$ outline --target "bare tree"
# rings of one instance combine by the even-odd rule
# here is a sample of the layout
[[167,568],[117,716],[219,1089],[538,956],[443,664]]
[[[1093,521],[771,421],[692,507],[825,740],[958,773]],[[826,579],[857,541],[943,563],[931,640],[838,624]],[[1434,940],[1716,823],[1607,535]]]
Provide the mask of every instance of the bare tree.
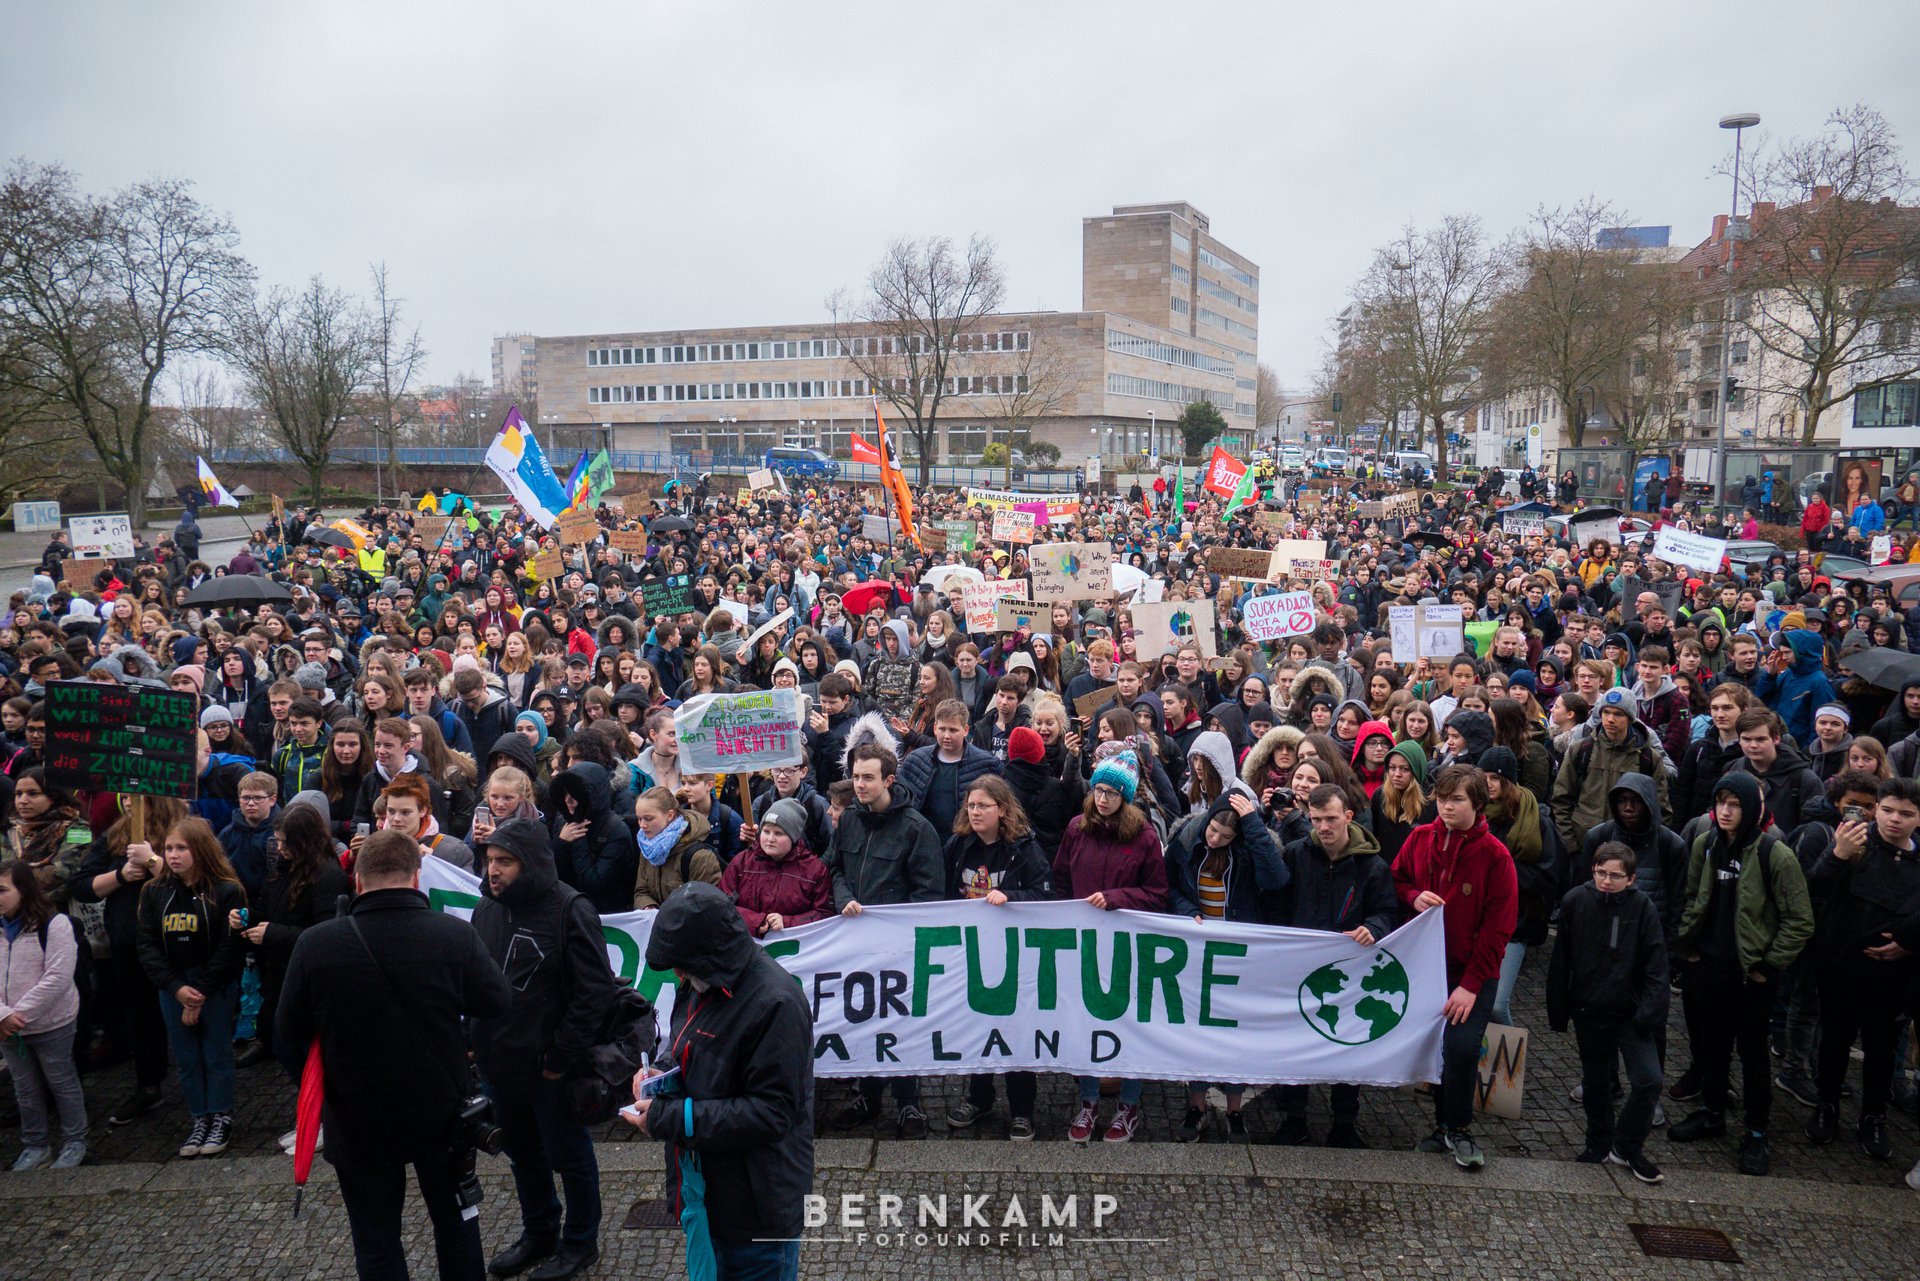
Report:
[[1602,233],[1627,222],[1625,216],[1592,196],[1566,209],[1538,208],[1511,251],[1518,280],[1493,307],[1491,353],[1497,353],[1499,377],[1486,380],[1501,388],[1544,387],[1560,405],[1570,445],[1582,444],[1588,411],[1598,400],[1598,384],[1630,368],[1643,341],[1664,323],[1673,321],[1679,295],[1673,270],[1643,249],[1609,243]]
[[371,313],[373,357],[369,396],[369,416],[377,442],[385,450],[387,467],[399,487],[397,437],[419,423],[418,398],[413,391],[413,383],[428,354],[421,342],[418,327],[409,328],[401,319],[401,300],[392,294],[385,262],[371,267]]
[[893,409],[918,450],[918,483],[926,486],[938,449],[938,423],[944,401],[956,393],[949,381],[955,359],[979,336],[986,351],[983,320],[1000,309],[1005,287],[991,240],[977,235],[969,241],[963,257],[957,257],[952,242],[944,237],[894,241],[869,274],[866,297],[854,302],[843,290],[828,300],[835,336],[845,359]]
[[316,275],[299,295],[277,287],[257,301],[236,300],[227,353],[281,440],[307,472],[312,501],[321,502],[323,481],[335,440],[344,432],[368,387],[375,365],[374,322],[344,292],[330,288]]
[[[1920,374],[1920,285],[1920,210],[1908,205],[1916,191],[1890,123],[1873,108],[1859,105],[1833,112],[1822,135],[1792,141],[1757,159],[1751,172],[1752,238],[1736,257],[1734,287],[1753,301],[1749,329],[1767,356],[1760,385],[1796,398],[1804,411],[1804,440],[1811,444],[1824,414],[1860,391],[1910,380]],[[1708,288],[1724,289],[1724,252],[1704,263]]]
[[1432,429],[1437,478],[1447,478],[1445,418],[1478,399],[1483,345],[1492,306],[1502,291],[1507,274],[1504,256],[1484,242],[1477,217],[1454,215],[1422,233],[1409,224],[1396,239],[1380,249],[1356,288],[1360,349],[1379,353],[1382,383],[1404,393],[1407,407]]
[[0,471],[0,507],[17,497],[40,497],[82,474],[82,439],[58,403],[50,398],[44,386],[32,376],[32,364],[18,344],[15,332],[0,322],[0,457],[6,460]]
[[30,378],[92,447],[102,471],[122,488],[135,526],[144,525],[157,385],[171,359],[213,350],[219,340],[221,299],[252,278],[251,269],[237,251],[238,236],[230,221],[199,206],[185,180],[156,179],[136,184],[100,201],[78,192],[64,169],[18,163],[9,170],[0,202],[0,304]]
[[1261,363],[1257,367],[1255,406],[1256,432],[1277,430],[1285,410],[1285,396],[1276,371],[1269,365]]

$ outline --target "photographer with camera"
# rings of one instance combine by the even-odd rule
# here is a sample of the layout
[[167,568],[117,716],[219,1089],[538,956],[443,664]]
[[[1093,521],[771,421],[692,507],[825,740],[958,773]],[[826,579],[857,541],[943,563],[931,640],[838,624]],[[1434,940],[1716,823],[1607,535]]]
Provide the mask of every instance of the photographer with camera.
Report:
[[498,1139],[476,1131],[473,1082],[461,1031],[461,1017],[504,1016],[513,1006],[513,993],[471,926],[457,917],[434,911],[419,887],[420,846],[403,832],[383,831],[368,836],[359,853],[353,875],[357,894],[345,915],[306,928],[292,950],[278,1005],[275,1040],[285,1046],[307,1046],[317,1036],[326,1080],[324,1156],[336,1169],[352,1233],[358,1275],[365,1281],[408,1277],[401,1232],[406,1165],[413,1164],[433,1226],[440,1277],[477,1281],[486,1274],[477,1214],[479,1188],[472,1176],[477,1143],[497,1152]]
[[[474,1027],[475,1058],[511,1161],[523,1224],[520,1239],[492,1260],[488,1270],[497,1277],[513,1276],[532,1268],[534,1281],[562,1281],[596,1262],[601,1208],[599,1172],[588,1125],[576,1110],[566,1077],[583,1063],[618,996],[598,913],[583,895],[558,880],[547,827],[534,819],[511,819],[496,826],[486,840],[483,896],[472,917],[474,928],[513,992],[511,1009],[499,1017],[482,1017]],[[557,1171],[566,1195],[565,1224],[552,1178]]]

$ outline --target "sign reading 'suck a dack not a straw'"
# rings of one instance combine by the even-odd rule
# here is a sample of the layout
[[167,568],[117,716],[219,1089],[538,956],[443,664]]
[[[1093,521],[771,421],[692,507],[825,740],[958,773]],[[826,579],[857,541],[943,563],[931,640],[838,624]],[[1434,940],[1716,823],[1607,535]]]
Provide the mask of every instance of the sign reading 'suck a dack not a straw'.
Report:
[[74,790],[168,796],[190,799],[196,795],[196,751],[197,707],[192,696],[164,689],[78,681],[54,681],[47,686],[47,725],[46,764],[49,780]]
[[738,774],[799,763],[804,759],[802,726],[797,691],[791,688],[701,695],[689,700],[675,712],[674,720],[683,769],[689,772]]

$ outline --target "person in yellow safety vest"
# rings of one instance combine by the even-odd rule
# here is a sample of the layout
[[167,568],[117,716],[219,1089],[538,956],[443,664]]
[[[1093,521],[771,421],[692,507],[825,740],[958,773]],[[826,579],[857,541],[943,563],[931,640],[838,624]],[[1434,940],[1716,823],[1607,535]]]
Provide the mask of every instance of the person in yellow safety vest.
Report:
[[376,544],[371,544],[358,552],[359,567],[377,582],[386,577],[386,554],[384,549]]
[[417,505],[416,510],[421,513],[433,514],[439,511],[439,500],[434,490],[428,488]]

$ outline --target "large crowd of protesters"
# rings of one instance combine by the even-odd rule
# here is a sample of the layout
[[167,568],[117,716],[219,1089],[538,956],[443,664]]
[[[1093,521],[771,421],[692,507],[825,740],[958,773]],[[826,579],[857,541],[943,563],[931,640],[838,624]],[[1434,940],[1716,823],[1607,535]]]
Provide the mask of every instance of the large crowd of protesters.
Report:
[[[181,1157],[224,1152],[247,1069],[269,1063],[298,1080],[307,1049],[275,1038],[276,1005],[300,934],[332,916],[365,842],[395,830],[432,856],[482,875],[497,833],[603,914],[659,907],[686,882],[718,885],[757,938],[870,905],[950,899],[1047,900],[1338,932],[1367,944],[1428,909],[1445,913],[1448,1028],[1428,1150],[1477,1170],[1473,1088],[1483,1029],[1510,1021],[1521,983],[1579,1040],[1588,1160],[1660,1179],[1646,1143],[1671,1105],[1666,1142],[1723,1144],[1741,1172],[1765,1175],[1783,1094],[1816,1144],[1844,1137],[1889,1160],[1888,1109],[1914,1104],[1912,1017],[1920,1007],[1920,678],[1874,686],[1845,669],[1861,649],[1920,650],[1920,613],[1890,588],[1829,579],[1815,550],[1864,553],[1870,534],[1892,529],[1895,561],[1920,548],[1871,497],[1806,531],[1814,547],[1711,573],[1660,562],[1645,543],[1505,532],[1498,473],[1474,487],[1428,488],[1391,520],[1358,512],[1394,487],[1337,477],[1239,508],[1190,485],[1083,494],[1040,538],[1106,542],[1168,601],[1212,601],[1214,632],[1155,644],[1134,626],[1132,596],[1097,589],[1014,632],[968,625],[963,583],[1028,574],[1026,547],[989,541],[990,512],[959,490],[918,494],[917,525],[974,519],[975,540],[947,526],[940,552],[862,535],[878,494],[838,485],[755,498],[702,485],[597,508],[602,533],[542,580],[533,558],[556,543],[517,511],[457,510],[446,534],[420,532],[416,507],[368,508],[362,546],[316,546],[310,510],[267,525],[224,565],[206,563],[195,519],[74,585],[61,538],[0,621],[0,802],[8,860],[0,876],[0,1034],[18,1102],[19,1169],[81,1163],[94,1116],[83,1073],[131,1057],[134,1089],[105,1103],[105,1125],[152,1124],[171,1070],[186,1101]],[[199,785],[192,800],[147,799],[137,840],[126,796],[72,792],[46,770],[47,688],[57,679],[164,685],[198,702]],[[1001,1107],[1008,1139],[1126,1142],[1144,1131],[1248,1141],[1243,1085],[1196,1080],[1183,1115],[1143,1119],[1141,1081],[1082,1078],[1069,1115],[1038,1117],[1033,1073],[979,1074],[938,1122],[972,1128]],[[809,707],[806,762],[752,777],[745,813],[736,783],[681,768],[672,710],[705,691],[796,687]],[[1324,538],[1334,572],[1262,582],[1209,572],[1209,549],[1270,547],[1277,538]],[[1333,1086],[1331,1128],[1315,1136],[1304,1085],[1280,1089],[1277,1142],[1366,1148],[1361,1089]],[[1395,659],[1387,610],[1418,603],[1462,605],[1474,642],[1451,654]],[[928,1134],[914,1077],[861,1080],[829,1123]],[[1312,632],[1258,643],[1240,621],[1251,595],[1309,589],[1319,608]],[[185,602],[210,579],[246,573],[286,585],[288,604],[199,607]],[[1526,471],[1521,494],[1571,512],[1579,485]],[[1739,535],[1755,514],[1695,522],[1669,507],[1658,518],[1701,532]],[[650,616],[647,590],[683,577],[688,608]],[[1677,991],[1689,1054],[1668,1056],[1669,1002]],[[614,549],[613,530],[646,530],[645,551]]]

